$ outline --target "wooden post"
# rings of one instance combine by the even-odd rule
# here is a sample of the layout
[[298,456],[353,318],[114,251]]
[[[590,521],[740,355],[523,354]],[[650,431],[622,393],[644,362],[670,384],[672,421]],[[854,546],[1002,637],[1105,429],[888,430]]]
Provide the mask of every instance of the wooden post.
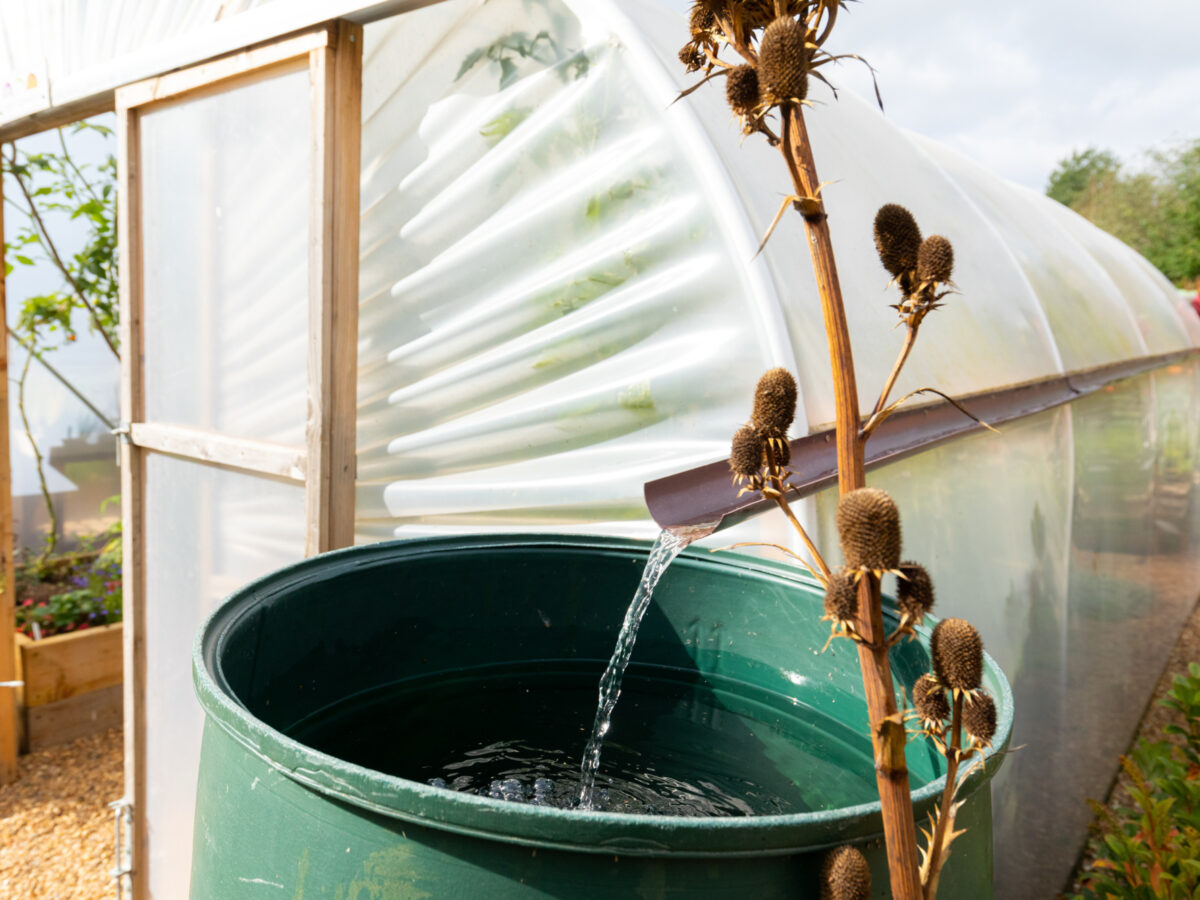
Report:
[[[8,340],[6,328],[0,342],[0,574],[3,578],[3,589],[0,593],[0,682],[16,680],[15,641],[15,573],[9,421]],[[0,687],[0,785],[16,782],[18,775],[17,755],[18,751],[17,689]],[[5,269],[0,264],[0,323],[6,322]],[[0,239],[4,233],[4,209],[3,184],[0,178]]]
[[312,154],[313,196],[310,217],[309,296],[309,401],[307,425],[306,555],[353,544],[356,447],[356,400],[358,288],[359,182],[360,177],[362,28],[354,23],[339,21],[330,24],[330,42],[309,52],[312,81]]
[[[120,450],[123,528],[124,682],[124,747],[125,799],[132,804],[131,845],[135,868],[132,877],[133,900],[144,900],[147,896],[146,864],[147,860],[146,789],[143,761],[146,747],[145,696],[146,675],[145,638],[145,583],[143,533],[145,452],[123,435]],[[145,413],[143,382],[142,257],[140,182],[140,132],[138,111],[117,101],[118,160],[120,336],[122,360],[121,387],[121,414],[123,423],[144,421]]]

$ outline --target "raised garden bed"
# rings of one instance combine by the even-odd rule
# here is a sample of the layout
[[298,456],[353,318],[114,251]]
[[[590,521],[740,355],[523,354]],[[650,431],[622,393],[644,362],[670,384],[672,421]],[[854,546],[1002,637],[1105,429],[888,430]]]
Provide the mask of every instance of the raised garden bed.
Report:
[[18,632],[15,636],[18,678],[26,683],[19,693],[20,717],[23,729],[22,749],[27,752],[62,743],[122,724],[122,625],[118,623],[53,636],[35,641]]

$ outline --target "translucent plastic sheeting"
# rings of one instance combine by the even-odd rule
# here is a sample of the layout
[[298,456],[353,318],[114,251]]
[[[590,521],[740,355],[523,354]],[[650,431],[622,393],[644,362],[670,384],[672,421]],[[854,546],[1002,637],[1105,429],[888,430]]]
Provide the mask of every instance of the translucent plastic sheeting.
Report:
[[1164,303],[1164,287],[1173,292],[1173,288],[1164,276],[1157,272],[1153,274],[1138,263],[1139,255],[1118,239],[1095,226],[1062,204],[1049,198],[1039,198],[1043,207],[1057,220],[1064,233],[1087,250],[1109,277],[1132,312],[1138,331],[1149,353],[1158,354],[1192,348],[1193,342],[1172,303]]
[[[720,457],[746,412],[754,379],[769,365],[785,364],[798,373],[803,401],[796,431],[825,426],[833,419],[831,380],[822,317],[800,220],[787,215],[758,259],[753,250],[791,185],[777,152],[758,139],[741,143],[718,84],[671,105],[678,89],[691,83],[674,58],[686,30],[681,18],[652,3],[466,2],[459,0],[369,26],[366,39],[358,445],[358,538],[364,540],[441,530],[547,526],[626,533],[647,528],[640,487],[645,480]],[[955,244],[957,293],[926,324],[896,392],[931,386],[951,395],[991,389],[1189,344],[1159,280],[1045,199],[1001,181],[937,146],[896,129],[872,106],[846,93],[809,111],[810,132],[825,189],[855,352],[861,404],[871,406],[903,342],[889,304],[898,299],[873,249],[872,217],[883,202],[900,202],[912,208],[926,233],[946,233]]]
[[1182,295],[1167,278],[1144,257],[1122,244],[1130,260],[1130,264],[1139,268],[1156,287],[1165,304],[1171,306],[1182,325],[1191,346],[1200,347],[1200,318],[1191,304],[1191,292]]
[[147,738],[144,773],[147,786],[146,817],[148,828],[150,897],[177,898],[187,897],[194,807],[203,713],[192,692],[190,661],[192,643],[201,621],[225,596],[255,578],[304,557],[304,487],[152,453],[146,463],[144,548],[146,560],[145,632],[146,636],[145,718]]
[[[873,248],[873,218],[878,207],[890,201],[910,207],[925,233],[943,233],[952,239],[956,253],[955,280],[961,293],[949,297],[945,307],[926,320],[918,345],[897,388],[901,392],[928,385],[952,394],[985,389],[1061,372],[1049,325],[1026,278],[987,219],[940,166],[872,106],[845,92],[835,101],[826,88],[815,87],[816,106],[805,112],[814,150],[826,202],[854,350],[861,405],[872,406],[902,344],[903,334],[889,305],[899,299]],[[794,346],[810,426],[818,427],[834,419],[829,360],[821,309],[800,217],[786,214],[764,250]],[[717,154],[748,217],[747,227],[756,238],[763,234],[792,186],[779,152],[758,137],[741,141],[719,80],[679,102],[693,111],[709,139],[705,151]],[[620,4],[653,47],[659,62],[680,89],[695,83],[698,76],[686,75],[674,56],[687,37],[682,18],[654,4],[630,2]]]
[[107,0],[98,3],[87,0],[0,0],[0,119],[46,105],[53,92],[51,84],[72,78],[117,58],[202,27],[268,1],[264,0]]
[[[998,897],[1047,897],[1066,880],[1085,841],[1091,814],[1085,800],[1103,796],[1110,786],[1115,758],[1127,748],[1159,673],[1144,661],[1164,658],[1193,606],[1200,577],[1200,513],[1195,476],[1200,428],[1196,362],[1189,362],[1123,381],[1070,404],[1005,426],[1001,435],[976,434],[872,472],[869,483],[890,491],[902,509],[903,556],[926,564],[934,578],[937,616],[964,616],[974,623],[1014,687],[1016,715],[1012,744],[1023,748],[1009,758],[993,785]],[[836,491],[819,495],[821,547],[835,560],[839,558],[833,515]]]
[[660,98],[648,98],[629,56],[608,30],[584,23],[559,2],[497,0],[487,3],[449,3],[367,27],[365,46],[357,514],[360,540],[442,530],[526,524],[608,531],[651,531],[642,499],[643,481],[726,454],[731,433],[747,416],[754,383],[766,367],[794,364],[775,304],[740,276],[754,252],[746,234],[734,245],[710,198],[716,189],[695,165]]
[[[1012,684],[1016,698],[1013,744],[1027,746],[1007,760],[993,787],[997,867],[1003,870],[1020,837],[1015,830],[1041,815],[1041,808],[1072,802],[1039,779],[1037,791],[1021,761],[1028,755],[1040,766],[1040,753],[1056,740],[1066,740],[1059,726],[1066,703],[1065,680],[1072,658],[1065,638],[1074,469],[1071,415],[1065,407],[1006,425],[1001,436],[987,433],[967,437],[871,473],[869,483],[890,492],[901,510],[904,558],[921,562],[931,572],[936,592],[936,616],[964,616],[975,625]],[[821,493],[821,543],[831,563],[841,560],[833,517],[838,493],[835,488]],[[1062,884],[1063,879],[1015,883],[1000,879],[996,897],[1049,897],[1040,887]],[[1064,856],[1063,842],[1046,844],[1042,855],[1024,859],[1042,875]],[[893,579],[887,578],[884,591],[894,591]]]
[[1148,351],[1129,303],[1098,261],[1064,229],[1061,216],[1048,204],[1053,202],[1025,188],[1000,179],[957,154],[924,138],[919,142],[963,188],[999,234],[1003,245],[1015,256],[1044,310],[1066,371],[1075,371],[1146,355]]
[[310,101],[306,67],[229,90],[148,109],[141,117],[142,211],[146,402],[148,422],[184,425],[285,444],[304,445],[307,408],[308,245]]

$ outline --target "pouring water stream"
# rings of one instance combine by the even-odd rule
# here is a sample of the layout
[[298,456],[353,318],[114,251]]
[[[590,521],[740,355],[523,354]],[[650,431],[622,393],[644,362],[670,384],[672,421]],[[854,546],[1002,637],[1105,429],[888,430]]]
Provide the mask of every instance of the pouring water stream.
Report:
[[611,725],[612,715],[620,695],[622,678],[630,660],[640,624],[649,606],[655,587],[670,564],[691,542],[712,532],[713,527],[705,527],[678,532],[665,530],[661,531],[651,550],[639,584],[626,614],[611,658],[599,684],[598,706],[591,735],[585,749],[582,765],[578,809],[589,810],[593,808],[593,795],[603,741]]

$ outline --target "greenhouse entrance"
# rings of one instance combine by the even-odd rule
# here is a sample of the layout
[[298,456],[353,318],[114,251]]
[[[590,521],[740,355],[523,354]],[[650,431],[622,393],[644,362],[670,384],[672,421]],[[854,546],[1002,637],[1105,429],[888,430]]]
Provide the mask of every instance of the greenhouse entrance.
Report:
[[126,730],[127,798],[132,802],[138,894],[174,898],[186,894],[201,719],[185,664],[197,626],[219,600],[248,580],[308,555],[348,544],[352,540],[361,27],[340,22],[120,89],[115,96],[119,126],[124,366],[122,384],[122,478],[127,577]]

